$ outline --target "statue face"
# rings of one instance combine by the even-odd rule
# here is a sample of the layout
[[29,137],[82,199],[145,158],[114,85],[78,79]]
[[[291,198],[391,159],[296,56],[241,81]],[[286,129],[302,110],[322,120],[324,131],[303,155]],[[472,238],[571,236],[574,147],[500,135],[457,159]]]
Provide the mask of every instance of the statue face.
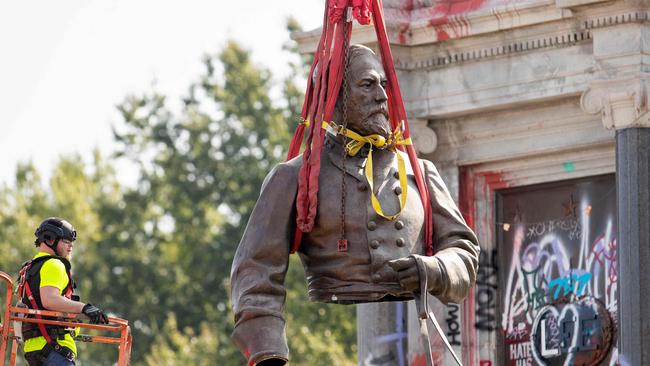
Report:
[[[388,107],[386,90],[387,80],[382,65],[376,56],[369,50],[361,50],[350,62],[347,78],[348,90],[347,101],[341,101],[347,105],[347,128],[351,129],[362,135],[379,134],[387,138],[391,131],[388,115]],[[339,98],[343,98],[342,92]]]

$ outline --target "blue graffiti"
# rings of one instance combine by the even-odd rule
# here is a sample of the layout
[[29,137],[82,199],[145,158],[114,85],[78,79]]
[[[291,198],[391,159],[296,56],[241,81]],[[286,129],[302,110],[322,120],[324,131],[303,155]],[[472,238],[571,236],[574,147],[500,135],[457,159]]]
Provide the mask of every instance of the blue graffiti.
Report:
[[588,284],[592,277],[592,273],[587,272],[580,274],[571,274],[566,276],[553,279],[548,284],[549,292],[554,289],[552,296],[553,300],[557,300],[560,296],[564,297],[573,294],[577,296],[583,295]]

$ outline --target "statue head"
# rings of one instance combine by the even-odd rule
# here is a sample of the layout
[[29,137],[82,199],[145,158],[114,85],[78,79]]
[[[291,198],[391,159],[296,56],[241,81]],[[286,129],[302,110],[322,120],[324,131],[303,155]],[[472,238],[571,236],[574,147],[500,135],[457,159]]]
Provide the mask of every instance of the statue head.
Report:
[[379,134],[387,138],[391,131],[388,113],[388,100],[386,91],[387,79],[381,62],[372,50],[362,45],[350,45],[348,53],[346,83],[342,85],[347,88],[347,96],[342,86],[338,97],[334,119],[338,124],[343,124],[344,108],[347,118],[347,127],[362,135]]

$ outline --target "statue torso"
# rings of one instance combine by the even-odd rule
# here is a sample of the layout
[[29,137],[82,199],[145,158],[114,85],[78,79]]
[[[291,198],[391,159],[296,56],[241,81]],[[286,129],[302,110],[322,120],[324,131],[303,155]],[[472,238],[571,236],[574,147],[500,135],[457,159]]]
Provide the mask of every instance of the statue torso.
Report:
[[[321,159],[321,171],[319,179],[318,208],[314,229],[303,236],[300,253],[306,272],[310,298],[316,301],[349,303],[411,298],[409,293],[405,293],[398,284],[395,272],[386,265],[387,261],[423,252],[424,212],[412,170],[407,167],[408,187],[405,207],[396,220],[387,220],[376,213],[371,204],[370,188],[364,174],[365,154],[343,158],[341,145],[327,137]],[[397,172],[397,160],[394,153],[386,151],[373,151],[374,186],[376,195],[385,214],[393,214],[399,211],[399,198],[406,192],[401,192]],[[341,237],[343,176],[345,179],[345,237],[348,241],[347,251],[339,251],[337,243]],[[342,173],[344,164],[346,173]]]

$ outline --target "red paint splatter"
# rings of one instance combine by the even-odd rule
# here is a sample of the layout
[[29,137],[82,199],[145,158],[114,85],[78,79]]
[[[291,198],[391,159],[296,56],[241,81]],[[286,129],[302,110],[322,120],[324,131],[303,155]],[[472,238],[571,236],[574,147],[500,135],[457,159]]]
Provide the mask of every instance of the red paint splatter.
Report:
[[[426,354],[424,353],[419,353],[414,356],[412,360],[410,361],[409,366],[425,366],[427,365],[426,358]],[[443,357],[443,353],[437,352],[432,352],[432,357],[434,365],[443,365],[444,358]]]
[[[465,330],[461,331],[462,345],[467,345],[466,351],[463,352],[464,362],[469,365],[475,364],[476,352],[476,332]],[[464,300],[462,310],[463,308],[462,317],[462,324],[475,324],[475,292],[470,290],[468,297]]]
[[417,353],[411,362],[409,366],[426,366],[426,355],[424,354],[418,354]]
[[481,8],[489,1],[485,0],[447,0],[445,1],[441,1],[432,8],[429,13],[428,24],[436,30],[437,37],[439,41],[449,40],[450,36],[447,31],[452,17],[463,19],[462,15]]
[[476,199],[476,183],[482,183],[480,187],[487,197],[491,196],[495,190],[507,188],[510,186],[510,182],[505,178],[502,172],[487,172],[475,173],[471,171],[471,168],[461,167],[459,182],[461,188],[459,196],[459,207],[463,216],[468,224],[472,229],[476,229],[475,212],[474,206]]
[[410,25],[406,24],[399,27],[398,38],[400,44],[405,44],[406,42],[406,35],[409,31],[410,29]]
[[499,189],[507,188],[510,186],[509,182],[504,179],[503,173],[499,172],[484,172],[480,174],[485,180],[488,189],[492,192]]
[[438,41],[443,41],[451,38],[449,31],[454,29],[454,34],[461,35],[469,30],[470,25],[465,14],[475,11],[509,4],[526,2],[531,0],[434,0],[429,6],[426,1],[416,0],[394,0],[384,4],[386,24],[397,32],[399,42],[405,44],[412,25],[425,23],[436,31]]
[[[462,29],[456,33],[461,33],[470,26],[463,15],[469,12],[484,8],[489,2],[494,4],[494,1],[484,0],[438,0],[431,5],[427,5],[423,2],[414,3],[414,0],[404,0],[385,5],[385,20],[387,24],[398,32],[398,39],[400,43],[406,43],[407,37],[413,23],[425,23],[436,30],[437,37],[440,42],[451,38],[447,32],[450,28],[459,27]],[[501,0],[505,3],[509,0]]]
[[460,192],[459,193],[459,208],[469,227],[475,230],[475,214],[474,210],[475,196],[475,187],[474,185],[475,181],[474,177],[469,168],[465,167],[461,167],[459,179]]
[[[459,207],[463,216],[468,224],[472,229],[476,230],[477,219],[476,203],[478,191],[480,199],[485,199],[490,202],[495,190],[508,187],[509,183],[501,172],[483,172],[477,173],[473,171],[471,167],[460,167],[459,178]],[[468,351],[463,354],[466,362],[471,365],[476,365],[476,357],[474,344],[476,344],[476,332],[468,331],[462,332],[463,341],[463,345],[467,345]],[[475,324],[474,313],[475,315],[475,295],[472,290],[464,301],[463,314],[463,324]],[[493,218],[488,216],[489,212],[485,212],[485,217],[478,218],[482,220],[483,226],[491,230]],[[479,360],[479,366],[492,366],[490,365],[485,365]]]

